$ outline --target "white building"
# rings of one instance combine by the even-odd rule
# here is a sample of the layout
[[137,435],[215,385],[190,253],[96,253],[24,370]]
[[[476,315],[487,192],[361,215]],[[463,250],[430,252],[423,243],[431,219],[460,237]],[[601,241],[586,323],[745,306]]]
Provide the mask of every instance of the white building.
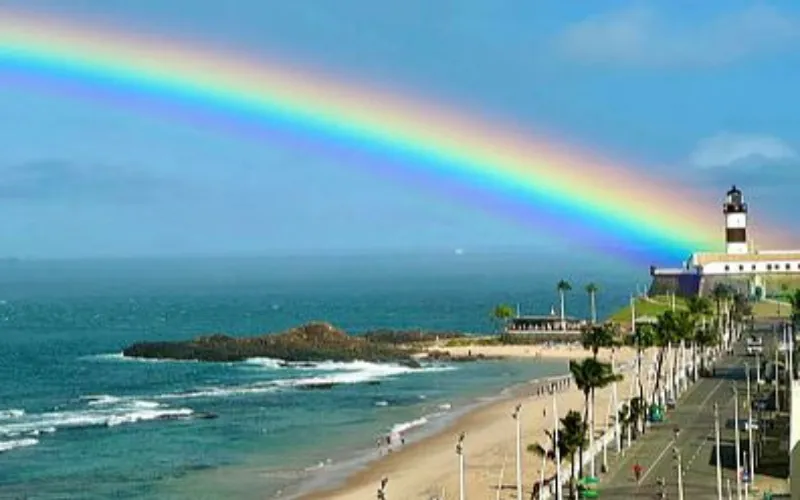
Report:
[[685,295],[707,294],[716,283],[723,282],[744,290],[751,294],[767,294],[767,288],[778,286],[782,283],[800,279],[800,250],[757,250],[748,240],[747,222],[748,208],[741,191],[734,186],[727,192],[722,208],[725,224],[726,252],[694,252],[681,268],[661,268],[651,267],[652,284],[650,294],[659,294],[670,292]]

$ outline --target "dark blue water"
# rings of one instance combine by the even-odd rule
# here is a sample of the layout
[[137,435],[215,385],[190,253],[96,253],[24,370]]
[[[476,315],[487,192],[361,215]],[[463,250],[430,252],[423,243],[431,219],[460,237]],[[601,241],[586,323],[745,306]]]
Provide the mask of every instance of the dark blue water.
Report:
[[[468,257],[382,257],[209,260],[26,262],[0,262],[0,483],[1,498],[216,498],[234,494],[237,498],[263,498],[291,488],[361,450],[374,448],[375,438],[394,428],[431,426],[479,398],[518,382],[565,371],[561,364],[526,361],[427,366],[415,371],[392,365],[322,363],[306,368],[280,368],[271,360],[251,360],[243,363],[149,362],[122,359],[118,353],[129,342],[147,339],[176,339],[214,332],[244,335],[278,331],[311,320],[325,320],[354,333],[377,327],[461,330],[478,333],[492,331],[489,311],[498,302],[522,303],[523,308],[547,312],[556,301],[555,281],[589,273],[604,289],[598,298],[601,314],[627,301],[631,273],[588,269],[562,275],[532,265],[520,256],[498,258]],[[587,302],[581,281],[575,280],[575,291],[568,303],[568,312],[585,315]],[[304,385],[322,380],[340,383],[328,391],[301,390]],[[220,416],[212,420],[193,418],[208,411]]]

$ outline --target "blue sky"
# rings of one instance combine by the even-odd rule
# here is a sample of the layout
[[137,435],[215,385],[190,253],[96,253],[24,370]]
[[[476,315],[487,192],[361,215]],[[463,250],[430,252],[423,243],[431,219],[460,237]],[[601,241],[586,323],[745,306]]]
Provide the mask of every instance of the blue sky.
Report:
[[[389,1],[349,0],[262,1],[152,0],[4,0],[4,6],[107,22],[205,41],[252,54],[279,55],[364,80],[401,89],[540,130],[657,174],[723,192],[732,181],[744,187],[761,220],[770,219],[798,231],[790,201],[800,177],[800,99],[800,7],[786,2],[704,1],[675,0],[670,2],[486,0]],[[35,91],[0,78],[0,201],[4,206],[2,255],[28,257],[118,256],[200,254],[322,253],[348,251],[526,247],[549,255],[569,247],[472,205],[341,163],[331,157],[277,143],[258,142],[103,104]]]

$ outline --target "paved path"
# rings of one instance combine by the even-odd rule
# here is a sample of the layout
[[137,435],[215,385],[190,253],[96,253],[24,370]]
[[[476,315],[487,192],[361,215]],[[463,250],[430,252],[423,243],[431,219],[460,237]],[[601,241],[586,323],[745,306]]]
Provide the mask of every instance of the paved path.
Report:
[[[683,461],[685,498],[689,500],[716,499],[716,479],[713,408],[715,403],[719,403],[721,420],[723,428],[722,439],[725,444],[722,463],[726,463],[726,456],[730,455],[732,464],[735,460],[733,449],[733,431],[724,429],[726,421],[733,418],[733,384],[740,386],[740,394],[744,394],[742,359],[735,356],[719,361],[715,377],[702,379],[688,390],[682,397],[677,408],[669,412],[665,422],[653,425],[645,436],[641,438],[611,468],[609,475],[602,480],[601,498],[657,498],[657,478],[665,478],[667,498],[678,499],[676,461],[673,449],[678,448]],[[633,476],[633,465],[638,462],[643,468],[641,480],[637,483]],[[735,479],[733,468],[724,471],[724,477]],[[676,427],[680,430],[676,438],[674,431]],[[741,417],[747,418],[743,409]],[[742,446],[746,449],[744,440]]]
[[[744,364],[747,360],[740,345],[736,348],[739,354],[724,358],[718,362],[715,377],[702,379],[688,390],[681,398],[677,409],[669,412],[664,423],[656,424],[627,451],[610,462],[609,474],[602,478],[600,489],[602,499],[658,498],[657,478],[664,478],[666,485],[665,490],[668,499],[678,499],[676,460],[673,449],[678,448],[683,462],[685,500],[717,500],[716,459],[714,436],[714,403],[719,404],[721,429],[721,462],[723,466],[723,498],[727,498],[727,485],[729,480],[733,498],[736,498],[735,443],[733,426],[734,408],[733,386],[737,387],[740,397],[739,419],[747,420],[746,393],[746,380]],[[771,352],[777,342],[771,323],[757,326],[758,333],[765,339],[765,353]],[[643,468],[642,479],[637,483],[633,476],[633,465],[638,462]],[[740,442],[743,453],[748,449],[747,432],[741,431]],[[676,439],[674,430],[677,426],[680,430]],[[760,498],[759,494],[750,496],[751,499]]]

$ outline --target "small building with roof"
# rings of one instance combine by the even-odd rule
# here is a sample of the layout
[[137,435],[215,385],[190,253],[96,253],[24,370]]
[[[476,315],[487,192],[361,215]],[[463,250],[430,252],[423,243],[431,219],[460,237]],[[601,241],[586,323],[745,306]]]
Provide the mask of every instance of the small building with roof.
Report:
[[551,314],[552,315],[520,315],[510,318],[507,322],[505,331],[509,334],[557,333],[563,332],[568,333],[573,333],[580,332],[583,327],[587,324],[586,320],[568,316],[564,317],[565,329],[562,330],[561,320],[560,316]]

